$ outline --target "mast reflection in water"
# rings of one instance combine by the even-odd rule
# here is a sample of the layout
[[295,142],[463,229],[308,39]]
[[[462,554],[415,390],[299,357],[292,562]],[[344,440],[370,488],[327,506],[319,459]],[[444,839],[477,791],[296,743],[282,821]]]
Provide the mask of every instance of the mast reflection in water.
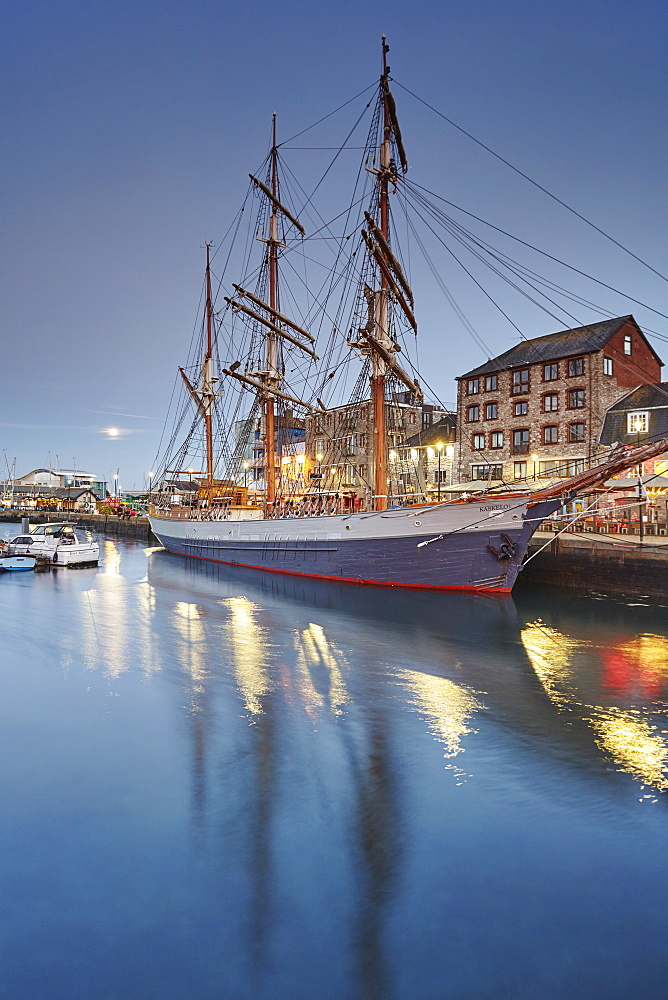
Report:
[[5,617],[2,663],[3,817],[0,827],[3,986],[10,997],[259,998],[624,997],[656,993],[663,980],[663,946],[657,931],[668,915],[666,812],[668,639],[664,609],[625,606],[549,591],[501,599],[471,595],[424,595],[324,584],[257,574],[107,542],[101,568],[2,580]]

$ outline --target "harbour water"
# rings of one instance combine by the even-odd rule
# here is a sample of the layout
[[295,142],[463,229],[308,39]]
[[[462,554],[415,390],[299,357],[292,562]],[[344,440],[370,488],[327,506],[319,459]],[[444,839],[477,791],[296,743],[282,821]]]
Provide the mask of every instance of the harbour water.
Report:
[[7,1000],[278,1000],[498,1000],[581,1000],[660,996],[665,990],[665,934],[668,911],[668,619],[666,608],[535,588],[512,599],[389,591],[321,584],[188,561],[130,542],[103,540],[100,568],[0,576],[2,643],[0,650],[0,928],[0,997]]

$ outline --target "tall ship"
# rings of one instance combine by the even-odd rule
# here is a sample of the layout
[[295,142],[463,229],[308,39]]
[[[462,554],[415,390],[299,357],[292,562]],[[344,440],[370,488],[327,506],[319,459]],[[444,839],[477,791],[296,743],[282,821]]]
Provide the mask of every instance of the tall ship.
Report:
[[[399,246],[398,230],[411,231],[404,185],[408,165],[387,66],[388,45],[382,40],[382,75],[370,103],[370,126],[350,199],[324,220],[285,166],[274,115],[270,150],[261,170],[251,175],[246,202],[229,230],[238,241],[222,248],[207,244],[202,317],[185,366],[179,369],[173,431],[158,464],[148,512],[152,530],[166,550],[183,556],[278,573],[375,586],[510,594],[533,535],[546,518],[613,475],[668,448],[666,441],[616,451],[608,460],[576,476],[539,488],[527,481],[479,491],[476,483],[457,500],[418,496],[410,502],[391,494],[388,463],[395,441],[392,424],[398,399],[418,410],[424,405],[424,380],[410,360],[417,341],[416,307]],[[350,405],[366,413],[366,462],[351,476],[345,453],[351,430],[331,403],[347,390]],[[310,466],[304,447],[305,426],[318,440],[314,454],[326,449],[331,457],[324,477],[320,465]],[[310,215],[313,230],[307,234],[295,192]],[[226,277],[233,261],[241,268],[236,281]],[[242,238],[242,221],[251,218],[250,232]],[[197,488],[179,492],[178,484],[194,482]],[[221,261],[223,273],[214,279],[214,263]]]

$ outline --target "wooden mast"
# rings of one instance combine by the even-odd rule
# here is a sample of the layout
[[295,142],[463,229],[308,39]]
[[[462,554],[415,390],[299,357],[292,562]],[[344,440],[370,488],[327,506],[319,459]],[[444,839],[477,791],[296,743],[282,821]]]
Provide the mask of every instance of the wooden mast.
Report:
[[213,312],[212,305],[210,265],[210,250],[211,244],[206,243],[206,312],[207,342],[206,353],[203,361],[202,378],[202,398],[204,409],[206,455],[206,473],[207,495],[210,499],[214,475],[213,448],[212,413],[214,393],[213,389],[212,366],[213,335],[212,330],[213,323],[212,316]]
[[[385,407],[385,386],[387,366],[380,354],[374,351],[372,357],[371,395],[374,427],[374,510],[387,510],[388,493],[387,446],[387,431]],[[389,219],[388,204],[388,189],[390,170],[390,148],[391,126],[387,95],[387,83],[388,69],[386,56],[389,49],[384,34],[382,40],[383,68],[382,84],[383,98],[383,136],[380,153],[379,194],[380,230],[384,239],[388,240]],[[381,272],[381,288],[375,292],[375,339],[385,348],[392,351],[393,345],[388,333],[388,283],[385,274]]]
[[[273,122],[271,160],[271,204],[270,227],[268,244],[269,248],[269,306],[276,313],[278,306],[277,297],[278,270],[277,181],[276,116],[274,113]],[[265,400],[265,517],[273,512],[276,493],[275,460],[275,397],[267,393]],[[267,381],[275,387],[278,383],[277,358],[277,339],[275,333],[268,329],[266,340]]]

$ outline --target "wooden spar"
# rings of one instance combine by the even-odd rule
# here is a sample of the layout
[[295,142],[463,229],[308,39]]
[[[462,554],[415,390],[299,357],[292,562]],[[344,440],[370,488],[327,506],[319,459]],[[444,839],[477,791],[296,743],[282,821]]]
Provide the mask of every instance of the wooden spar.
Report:
[[[277,157],[276,134],[276,116],[274,112],[272,124],[271,175],[271,191],[261,184],[260,185],[272,202],[272,210],[269,221],[270,229],[268,243],[269,269],[269,302],[271,310],[276,311],[278,302],[278,228],[276,210],[281,207],[277,197]],[[265,393],[265,447],[264,451],[265,473],[264,513],[265,517],[273,510],[276,493],[276,455],[275,432],[275,393]],[[275,389],[280,379],[277,364],[277,335],[269,328],[266,339],[267,383],[264,388]]]
[[253,183],[262,190],[265,195],[270,199],[275,208],[279,209],[299,232],[304,236],[306,235],[303,227],[300,223],[278,199],[273,190],[275,186],[273,182],[271,191],[266,185],[251,174],[249,176]]
[[414,316],[403,295],[399,289],[380,249],[371,239],[366,232],[362,229],[362,235],[371,253],[376,261],[389,288],[392,292],[400,305],[413,329],[417,334],[417,324]]
[[239,310],[263,324],[274,333],[286,339],[299,348],[311,356],[314,360],[319,360],[318,356],[308,347],[302,343],[286,331],[282,329],[258,313],[241,303],[235,301],[225,296],[225,301],[229,303],[234,309]]
[[269,305],[252,293],[244,289],[240,285],[233,284],[233,286],[241,296],[251,299],[254,303],[272,314],[275,320],[284,323],[313,343],[315,343],[315,338],[309,333],[289,318],[269,306]]
[[372,348],[379,353],[387,365],[394,373],[415,396],[421,399],[423,398],[423,394],[419,384],[411,379],[410,377],[396,361],[392,353],[379,343],[377,339],[364,328],[360,328],[359,331],[362,336],[366,338]]
[[213,460],[213,439],[212,416],[213,393],[212,372],[212,307],[210,261],[210,244],[206,243],[206,310],[207,332],[207,349],[203,364],[202,377],[202,397],[204,409],[207,487],[212,485],[214,465]]
[[[383,76],[383,85],[385,101],[385,105],[387,108],[392,130],[394,134],[402,169],[405,174],[408,170],[408,164],[406,154],[404,148],[396,111],[396,105],[388,83],[388,73],[387,69]],[[389,47],[386,47],[385,51],[389,51]]]
[[364,213],[366,219],[372,234],[376,240],[396,278],[399,282],[411,306],[414,307],[414,300],[412,291],[408,283],[398,262],[394,256],[388,244],[379,228],[376,225],[371,215],[367,212]]
[[[385,404],[385,386],[387,365],[378,352],[372,352],[372,373],[370,383],[374,433],[374,509],[387,510],[388,488],[388,452]],[[383,35],[382,44],[383,72],[381,79],[383,98],[383,135],[380,152],[380,170],[378,174],[380,222],[380,230],[387,239],[389,221],[388,200],[388,184],[390,173],[390,153],[391,127],[387,95],[386,79],[388,72],[386,55],[389,48]],[[381,267],[381,288],[375,297],[374,326],[377,335],[375,339],[387,348],[392,345],[387,331],[388,289],[389,284],[385,270]]]
[[194,402],[200,417],[205,421],[206,415],[205,408],[200,398],[192,384],[185,373],[184,369],[179,367],[179,371],[189,393]]
[[246,374],[241,375],[230,369],[221,369],[222,373],[265,393],[285,400],[299,406],[303,407],[313,413],[321,413],[325,411],[320,408],[300,399],[292,396],[261,380]]

